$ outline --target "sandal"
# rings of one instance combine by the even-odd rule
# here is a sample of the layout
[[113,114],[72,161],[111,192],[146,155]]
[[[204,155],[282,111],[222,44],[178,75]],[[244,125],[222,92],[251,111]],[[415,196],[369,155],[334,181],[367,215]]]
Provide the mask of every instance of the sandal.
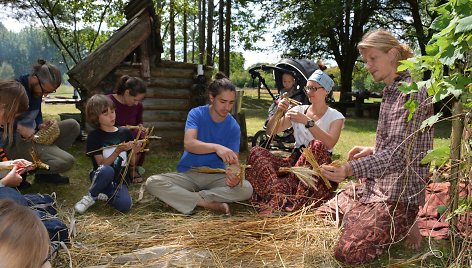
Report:
[[135,176],[132,178],[132,183],[142,183],[144,180],[144,178],[140,175],[139,174]]
[[138,171],[138,170],[133,167],[131,173],[131,183],[141,183],[145,180],[144,179]]

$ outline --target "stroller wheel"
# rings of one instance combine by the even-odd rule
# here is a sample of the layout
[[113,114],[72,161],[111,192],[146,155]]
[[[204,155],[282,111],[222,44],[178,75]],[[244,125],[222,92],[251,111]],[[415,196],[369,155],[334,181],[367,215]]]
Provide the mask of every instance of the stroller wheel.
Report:
[[267,148],[268,136],[267,138],[266,131],[264,130],[260,130],[255,134],[253,139],[252,142],[252,147],[259,146],[266,148]]

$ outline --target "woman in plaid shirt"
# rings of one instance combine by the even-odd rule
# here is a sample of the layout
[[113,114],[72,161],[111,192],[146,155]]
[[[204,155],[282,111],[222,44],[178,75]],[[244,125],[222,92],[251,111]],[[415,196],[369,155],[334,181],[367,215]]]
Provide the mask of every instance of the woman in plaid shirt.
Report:
[[[339,261],[349,264],[360,264],[372,261],[385,251],[389,245],[405,238],[407,246],[414,249],[420,248],[421,238],[415,219],[420,205],[424,204],[424,191],[428,178],[429,165],[421,165],[420,161],[432,147],[433,134],[432,129],[420,130],[421,123],[433,114],[432,102],[425,87],[412,94],[405,94],[399,91],[399,84],[412,82],[408,72],[397,72],[400,62],[414,55],[407,45],[401,43],[389,32],[382,30],[375,30],[366,34],[358,46],[366,67],[376,81],[383,81],[386,85],[384,89],[374,147],[355,146],[348,154],[348,161],[342,166],[338,168],[326,165],[322,166],[322,173],[331,180],[339,183],[349,176],[363,178],[361,184],[348,187],[335,198],[321,207],[318,212],[334,215],[337,205],[344,228],[335,249],[335,256]],[[417,102],[417,109],[409,121],[409,110],[405,108],[405,103],[411,100]]]

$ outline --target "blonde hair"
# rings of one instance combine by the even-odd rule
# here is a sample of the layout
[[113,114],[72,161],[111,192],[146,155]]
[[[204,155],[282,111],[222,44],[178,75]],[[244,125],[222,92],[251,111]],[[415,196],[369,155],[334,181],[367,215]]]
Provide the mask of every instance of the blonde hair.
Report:
[[38,59],[37,64],[33,64],[32,75],[37,76],[41,83],[53,85],[56,90],[61,84],[62,82],[62,76],[60,70],[54,65],[46,63],[46,61],[42,59]]
[[13,137],[14,128],[13,126],[15,118],[19,115],[27,111],[29,106],[29,101],[25,90],[21,83],[17,81],[13,80],[0,80],[0,108],[4,109],[3,119],[4,121],[4,131],[2,137],[1,137],[4,142],[8,139],[8,141],[11,141]]
[[89,122],[94,128],[98,128],[100,127],[99,120],[99,115],[103,114],[105,112],[109,109],[115,110],[115,105],[111,99],[109,97],[102,94],[97,94],[95,95],[94,95],[88,100],[85,108],[86,112],[86,116],[87,122]]
[[379,29],[370,31],[364,35],[361,41],[357,46],[358,50],[361,51],[366,48],[375,48],[385,53],[387,53],[393,48],[397,51],[395,61],[397,65],[400,65],[399,61],[408,59],[413,56],[413,52],[409,46],[405,44],[400,43],[398,39],[394,37],[391,33],[385,30]]
[[45,227],[39,218],[28,208],[20,205],[9,199],[2,199],[0,203],[0,267],[23,268],[36,268],[41,266],[48,256],[49,246],[49,236]]

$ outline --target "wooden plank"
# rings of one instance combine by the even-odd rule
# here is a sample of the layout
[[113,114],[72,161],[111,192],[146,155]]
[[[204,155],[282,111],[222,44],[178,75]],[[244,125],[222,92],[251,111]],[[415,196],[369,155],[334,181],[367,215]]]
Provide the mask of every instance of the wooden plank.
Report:
[[141,77],[145,79],[146,80],[150,78],[151,77],[150,64],[149,54],[148,49],[148,45],[146,41],[140,46],[140,50],[141,70]]
[[185,122],[170,122],[152,121],[147,121],[146,123],[145,121],[145,126],[153,126],[155,131],[159,132],[160,131],[164,130],[169,131],[167,130],[176,131],[182,131],[182,133],[183,133],[185,126]]
[[149,98],[154,98],[175,99],[189,99],[191,94],[191,89],[185,88],[187,89],[179,89],[163,88],[159,88],[152,86],[148,86],[147,88],[146,97]]
[[188,113],[187,111],[183,111],[161,110],[144,110],[143,113],[143,121],[145,122],[158,121],[170,121],[185,122],[187,117]]
[[196,74],[196,64],[194,69],[178,68],[172,68],[164,66],[160,67],[156,67],[151,69],[151,73],[152,77],[157,77],[159,78],[164,77],[185,78],[189,78],[193,79]]
[[139,16],[130,21],[125,25],[106,42],[98,48],[87,57],[72,68],[68,73],[70,78],[69,80],[73,86],[80,87],[91,90],[97,86],[99,82],[103,79],[117,66],[134,50],[146,40],[149,36],[151,31],[149,14],[146,11]]
[[151,85],[155,87],[164,88],[188,88],[190,89],[194,83],[193,79],[187,78],[175,78],[171,77],[163,78],[159,78],[151,77],[149,83],[149,85]]
[[147,110],[169,110],[184,111],[188,111],[192,108],[191,104],[191,100],[187,99],[171,99],[173,100],[165,99],[159,99],[145,98],[143,101],[143,105],[146,111]]

